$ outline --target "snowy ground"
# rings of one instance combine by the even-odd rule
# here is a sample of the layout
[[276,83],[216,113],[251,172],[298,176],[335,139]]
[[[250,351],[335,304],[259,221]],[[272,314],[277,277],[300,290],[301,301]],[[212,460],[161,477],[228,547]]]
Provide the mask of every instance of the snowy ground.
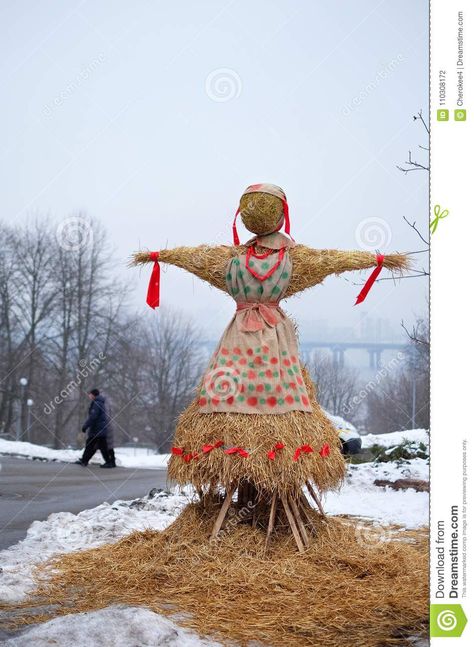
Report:
[[[47,520],[33,522],[24,540],[0,553],[0,599],[12,602],[19,601],[32,590],[33,582],[31,576],[33,566],[57,553],[73,551],[115,541],[133,531],[148,528],[161,530],[171,523],[192,497],[192,490],[157,493],[134,501],[118,501],[111,505],[104,504],[76,515],[64,512],[50,515]],[[78,644],[88,647],[129,646],[143,647],[161,645],[198,647],[216,645],[180,628],[170,620],[144,609],[113,607],[96,613],[69,615],[29,629],[24,633],[5,642],[6,647],[19,647],[25,645],[71,647]],[[411,490],[398,491],[373,485],[374,479],[418,478],[428,480],[429,472],[427,461],[418,458],[404,463],[366,463],[349,466],[347,479],[340,492],[327,494],[324,505],[328,514],[346,514],[374,521],[377,525],[396,524],[409,529],[428,525],[428,493]],[[78,453],[71,450],[52,450],[25,443],[15,443],[1,440],[0,452],[28,457],[38,457],[49,460],[75,461]],[[406,440],[428,443],[427,433],[421,429],[387,435],[364,437],[364,446],[378,444],[390,447]],[[133,467],[163,467],[163,455],[123,455],[135,460]],[[148,458],[147,465],[136,464]]]
[[29,645],[36,647],[78,647],[155,647],[159,646],[174,647],[219,647],[219,643],[199,638],[196,634],[180,627],[170,620],[144,608],[136,607],[113,606],[96,612],[74,614],[58,618],[33,628],[21,635],[11,638],[4,643],[5,647],[25,647]]
[[[31,459],[37,459],[70,463],[74,462],[80,458],[83,450],[65,449],[54,449],[26,442],[14,441],[0,439],[0,454],[4,454]],[[147,450],[142,448],[118,447],[115,451],[117,464],[122,467],[144,469],[161,469],[166,468],[170,454],[150,454]],[[98,464],[104,462],[98,451],[90,462]]]
[[[63,449],[58,450],[26,442],[9,441],[4,439],[0,439],[0,454],[10,455],[32,459],[66,462],[75,462],[81,455],[83,450]],[[166,467],[171,454],[154,454],[143,448],[117,447],[115,451],[118,464],[123,467],[150,469],[162,469]],[[387,434],[369,434],[362,437],[362,447],[367,448],[376,444],[388,448],[399,444],[405,440],[416,442],[423,442],[425,446],[429,444],[429,436],[427,431],[422,429],[399,431]],[[342,421],[349,428],[355,429],[352,425],[335,416],[331,416],[332,422]],[[92,459],[91,463],[102,463],[102,458],[98,452]]]
[[420,442],[428,446],[429,444],[429,433],[423,429],[414,429],[412,430],[400,431],[384,434],[369,434],[361,437],[362,439],[362,447],[367,448],[376,445],[388,448],[398,445],[406,441],[420,443]]

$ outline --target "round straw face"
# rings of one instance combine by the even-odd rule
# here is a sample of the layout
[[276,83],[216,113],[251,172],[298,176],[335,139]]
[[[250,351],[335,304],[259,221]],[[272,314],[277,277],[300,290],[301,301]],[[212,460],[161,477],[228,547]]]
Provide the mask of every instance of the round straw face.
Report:
[[241,218],[244,225],[250,232],[260,235],[271,233],[277,230],[282,226],[284,214],[283,203],[280,198],[268,193],[258,192],[252,192],[243,194],[240,201],[240,208]]

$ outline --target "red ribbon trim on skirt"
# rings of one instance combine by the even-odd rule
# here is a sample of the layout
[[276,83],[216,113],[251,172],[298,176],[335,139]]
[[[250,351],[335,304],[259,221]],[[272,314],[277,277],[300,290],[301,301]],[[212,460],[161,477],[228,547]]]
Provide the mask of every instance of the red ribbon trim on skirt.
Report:
[[322,447],[319,453],[321,457],[328,457],[330,453],[330,445],[327,443],[325,443]]
[[238,454],[242,457],[248,457],[249,453],[241,447],[230,447],[232,448],[225,449],[224,452],[225,454],[230,455]]
[[150,307],[154,309],[159,306],[160,302],[160,266],[158,261],[159,255],[159,251],[150,252],[149,256],[150,260],[154,262],[148,288],[146,302]]
[[224,445],[223,441],[220,440],[216,442],[217,443],[204,445],[202,448],[202,452],[205,454],[210,452],[214,449],[218,448]]
[[277,442],[271,450],[267,452],[267,455],[270,460],[274,460],[276,456],[276,451],[283,449],[285,447],[284,443],[280,442]]
[[308,444],[304,444],[296,449],[293,457],[293,461],[297,461],[302,453],[311,453],[314,451],[312,447]]
[[378,253],[376,257],[377,261],[377,266],[370,275],[358,296],[354,305],[357,305],[363,302],[381,271],[383,266],[384,255]]

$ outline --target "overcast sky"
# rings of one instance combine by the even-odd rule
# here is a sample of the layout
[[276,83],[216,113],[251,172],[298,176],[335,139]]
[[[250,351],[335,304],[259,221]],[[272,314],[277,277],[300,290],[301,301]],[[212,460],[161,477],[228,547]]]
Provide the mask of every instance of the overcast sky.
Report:
[[[428,117],[428,2],[424,0],[299,0],[179,1],[137,0],[58,1],[4,0],[0,7],[1,142],[1,218],[11,222],[35,213],[49,213],[57,221],[81,211],[102,221],[115,247],[118,272],[136,275],[133,306],[144,311],[148,271],[126,270],[126,257],[141,246],[152,248],[231,242],[231,221],[242,190],[250,183],[274,182],[287,192],[295,240],[317,248],[380,248],[382,252],[420,250],[423,245],[403,220],[403,214],[426,232],[428,220],[428,174],[422,170],[404,175],[395,167],[406,159],[408,148],[425,163],[427,135],[413,115],[421,108]],[[390,320],[395,327],[426,311],[427,281],[420,279],[378,283],[362,306],[352,307],[359,288],[338,277],[286,303],[286,309],[299,320],[303,338],[311,339],[311,319],[327,319],[335,325],[356,325],[362,311]],[[218,335],[232,314],[232,300],[180,270],[173,268],[162,274],[162,303],[194,314],[214,337]]]

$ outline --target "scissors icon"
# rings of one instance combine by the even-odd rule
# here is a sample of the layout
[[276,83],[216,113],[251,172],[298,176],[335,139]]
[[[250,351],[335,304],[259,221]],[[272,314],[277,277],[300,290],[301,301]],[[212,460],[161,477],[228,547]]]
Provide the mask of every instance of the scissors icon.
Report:
[[449,215],[449,211],[445,208],[442,212],[440,205],[435,205],[434,208],[434,217],[433,219],[430,223],[430,231],[433,235],[437,228],[439,221],[440,220],[448,216]]

